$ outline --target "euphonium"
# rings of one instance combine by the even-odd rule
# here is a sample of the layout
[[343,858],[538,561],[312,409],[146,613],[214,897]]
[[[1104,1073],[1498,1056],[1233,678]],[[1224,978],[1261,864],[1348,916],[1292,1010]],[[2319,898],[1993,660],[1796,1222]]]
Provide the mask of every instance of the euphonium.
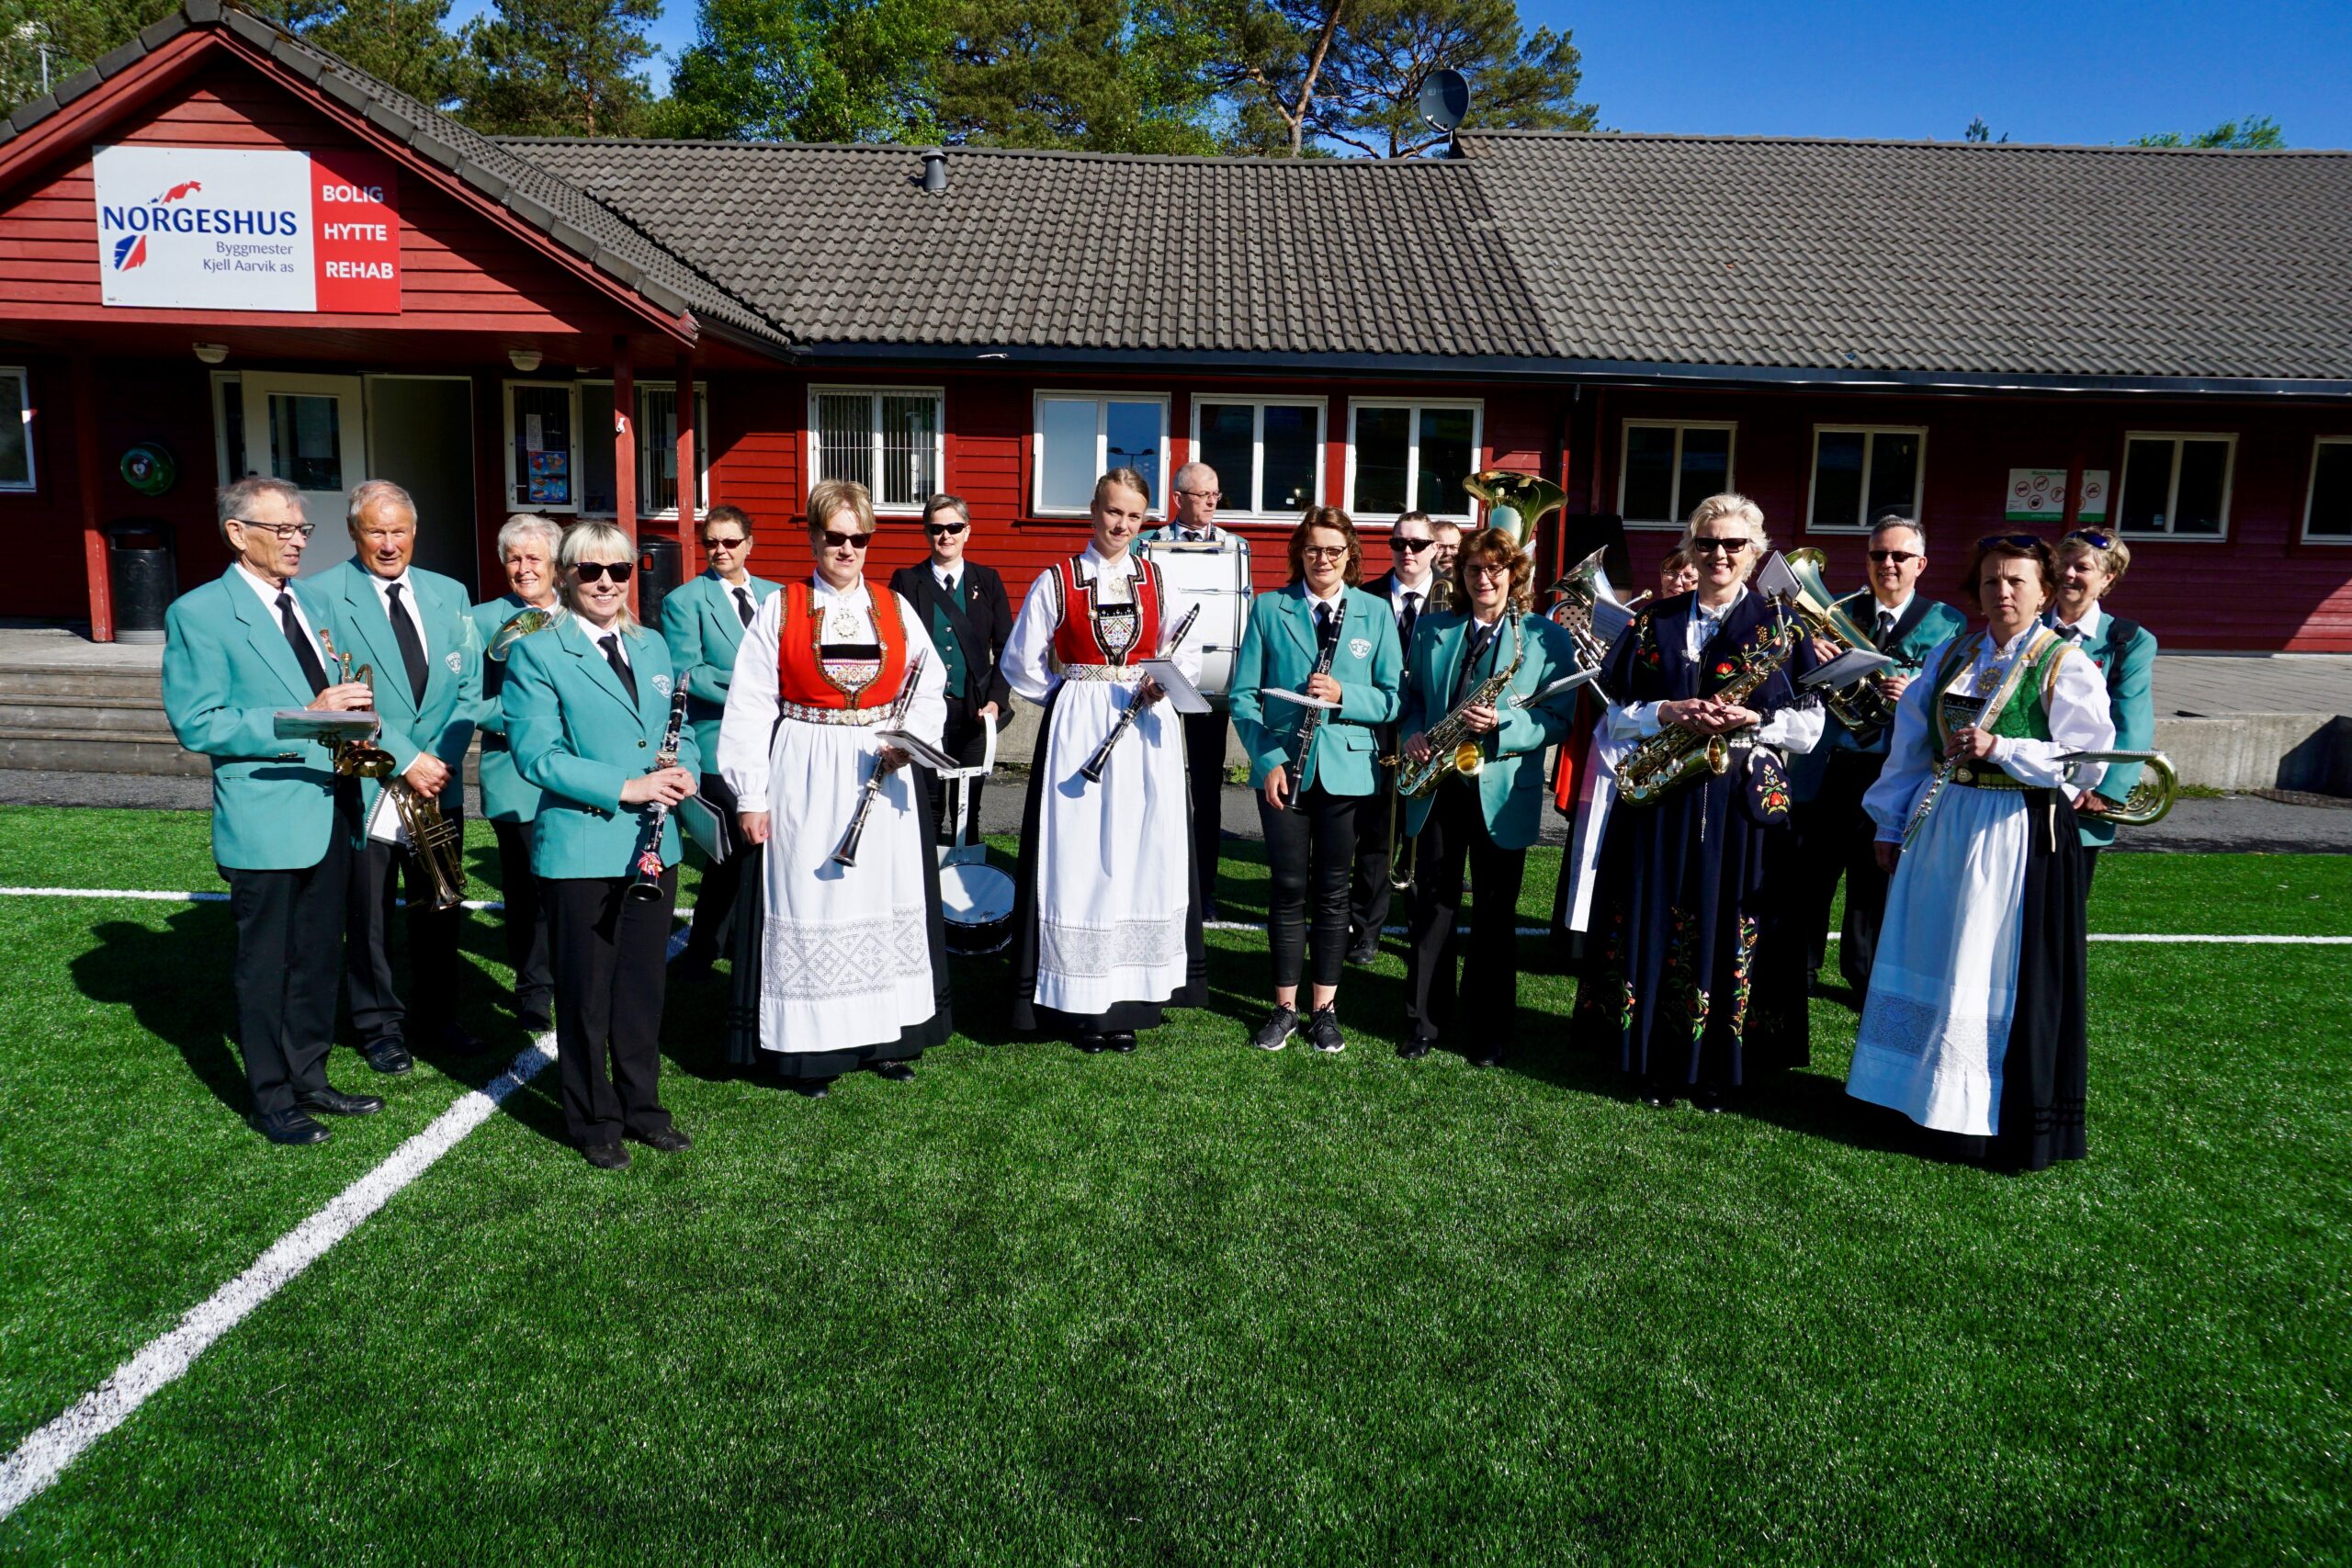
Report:
[[532,634],[559,625],[569,616],[569,611],[559,603],[548,608],[526,608],[512,618],[492,636],[485,650],[488,659],[495,662],[504,662],[513,645]]
[[[1841,609],[1822,578],[1826,558],[1819,549],[1803,548],[1783,552],[1782,558],[1800,591],[1790,602],[1790,608],[1807,624],[1813,633],[1838,646],[1841,652],[1860,649],[1876,650],[1876,639]],[[1833,716],[1865,744],[1893,722],[1894,707],[1880,692],[1877,676],[1870,674],[1826,694],[1825,705]]]
[[1485,757],[1481,739],[1469,731],[1465,714],[1470,707],[1493,706],[1507,690],[1526,656],[1527,643],[1519,623],[1521,612],[1511,611],[1505,618],[1502,633],[1513,638],[1514,653],[1510,664],[1495,672],[1461,698],[1438,723],[1422,732],[1430,750],[1428,759],[1418,764],[1399,757],[1383,760],[1385,765],[1396,765],[1396,789],[1401,795],[1418,798],[1432,794],[1446,778],[1456,773],[1473,777],[1483,769]]
[[[1679,727],[1669,727],[1641,742],[1617,768],[1618,798],[1633,805],[1649,805],[1703,774],[1721,775],[1727,770],[1733,752],[1730,736],[1702,734]],[[1793,655],[1797,640],[1797,627],[1782,615],[1740,654],[1741,668],[1725,685],[1709,695],[1714,702],[1741,706]],[[1785,601],[1776,594],[1769,596],[1776,608],[1785,608]]]

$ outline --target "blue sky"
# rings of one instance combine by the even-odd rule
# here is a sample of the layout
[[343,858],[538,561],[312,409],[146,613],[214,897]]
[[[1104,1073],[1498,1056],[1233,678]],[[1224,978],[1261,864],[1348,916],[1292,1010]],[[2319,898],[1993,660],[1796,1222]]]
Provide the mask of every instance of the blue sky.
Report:
[[[1977,0],[1962,5],[1847,0],[1656,0],[1635,6],[1521,0],[1525,25],[1571,28],[1585,61],[1584,96],[1600,105],[1604,123],[1623,130],[1956,139],[1975,115],[2017,141],[2114,142],[2165,129],[2194,131],[2250,114],[2272,115],[2294,146],[2352,147],[2352,4],[2314,0],[2181,3],[2177,0]],[[693,40],[694,0],[667,0],[653,39],[673,52]],[[453,20],[486,10],[486,0],[456,0]]]

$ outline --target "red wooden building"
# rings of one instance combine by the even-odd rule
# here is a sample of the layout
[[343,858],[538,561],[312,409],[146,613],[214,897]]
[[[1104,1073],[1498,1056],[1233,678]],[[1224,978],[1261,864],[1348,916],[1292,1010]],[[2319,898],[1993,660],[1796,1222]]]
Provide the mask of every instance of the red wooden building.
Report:
[[[733,502],[763,524],[756,571],[799,570],[798,508],[819,476],[865,479],[895,520],[941,488],[969,499],[976,546],[1015,586],[1082,540],[1085,487],[1111,461],[1164,478],[1194,456],[1218,466],[1227,522],[1277,539],[1306,503],[1340,503],[1373,527],[1409,504],[1467,516],[1460,475],[1482,465],[1536,468],[1566,484],[1572,513],[1623,516],[1643,570],[1700,494],[1736,486],[1764,505],[1777,543],[1818,545],[1853,576],[1864,520],[1890,509],[1919,517],[1943,568],[1976,533],[2102,518],[2133,542],[2136,566],[2116,604],[2177,648],[2352,650],[2352,155],[1466,133],[1453,159],[1282,163],[866,147],[488,140],[218,0],[187,5],[9,123],[0,141],[0,513],[18,547],[0,615],[112,624],[107,527],[153,518],[174,535],[183,587],[219,572],[209,491],[227,476],[276,471],[314,491],[312,569],[344,554],[337,496],[364,477],[397,479],[420,499],[423,563],[495,592],[494,534],[510,511],[616,516],[632,529],[678,529],[679,506]],[[877,571],[920,557],[919,530],[886,525]]]

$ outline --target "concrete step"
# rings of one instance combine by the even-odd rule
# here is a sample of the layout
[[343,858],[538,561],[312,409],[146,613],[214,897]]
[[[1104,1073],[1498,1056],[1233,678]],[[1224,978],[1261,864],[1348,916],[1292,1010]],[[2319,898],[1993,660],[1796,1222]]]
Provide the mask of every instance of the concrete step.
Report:
[[0,696],[32,694],[94,700],[101,702],[144,697],[160,702],[162,688],[160,671],[120,669],[91,668],[17,662],[0,664]]
[[46,772],[105,772],[156,776],[198,776],[209,774],[209,760],[185,750],[166,734],[161,738],[111,736],[87,731],[14,728],[0,731],[0,766]]
[[113,698],[105,700],[18,694],[0,691],[0,734],[24,730],[62,730],[96,736],[122,735],[169,738],[172,734],[160,698],[147,700]]

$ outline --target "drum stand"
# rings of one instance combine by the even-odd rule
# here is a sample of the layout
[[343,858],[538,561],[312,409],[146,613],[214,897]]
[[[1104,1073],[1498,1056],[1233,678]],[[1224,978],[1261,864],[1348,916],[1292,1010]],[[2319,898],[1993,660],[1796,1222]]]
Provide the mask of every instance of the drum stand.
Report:
[[999,952],[1009,943],[1014,888],[1011,876],[988,863],[986,845],[980,841],[971,808],[970,783],[992,773],[998,741],[996,718],[986,717],[984,758],[976,765],[937,771],[944,788],[944,804],[953,822],[952,842],[935,847],[947,948],[956,956],[982,956]]

